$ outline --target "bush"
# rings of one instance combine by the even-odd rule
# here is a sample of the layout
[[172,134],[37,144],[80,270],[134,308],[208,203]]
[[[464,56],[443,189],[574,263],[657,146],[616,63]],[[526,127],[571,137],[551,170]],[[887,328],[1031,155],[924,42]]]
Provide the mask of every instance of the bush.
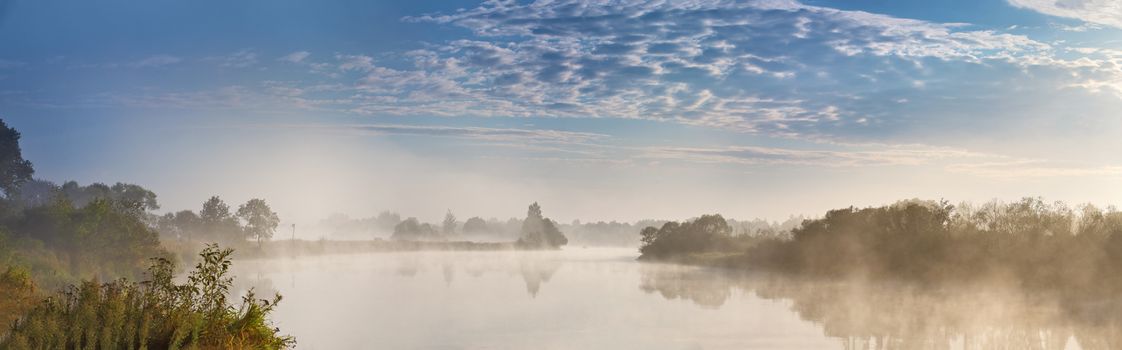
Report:
[[279,293],[271,300],[256,299],[252,290],[243,298],[240,307],[228,306],[227,299],[232,280],[228,275],[232,250],[210,245],[200,253],[200,261],[189,275],[186,284],[173,283],[174,264],[165,258],[155,258],[148,270],[149,280],[136,284],[123,279],[101,285],[95,280],[85,281],[44,300],[14,324],[8,337],[0,343],[0,349],[48,349],[62,348],[85,349],[141,348],[164,349],[196,348],[209,349],[280,349],[295,345],[294,337],[279,335],[279,330],[270,325],[268,317],[281,299]]

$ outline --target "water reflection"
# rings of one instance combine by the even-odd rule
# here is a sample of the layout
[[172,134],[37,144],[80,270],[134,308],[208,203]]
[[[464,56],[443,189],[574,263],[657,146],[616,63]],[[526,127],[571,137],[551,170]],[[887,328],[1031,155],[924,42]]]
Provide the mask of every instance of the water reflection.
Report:
[[527,258],[523,257],[519,262],[521,276],[526,286],[526,292],[532,297],[536,297],[543,283],[548,282],[561,267],[562,261],[554,259]]
[[286,297],[277,314],[280,327],[300,337],[301,348],[508,349],[530,348],[553,349],[581,348],[710,349],[838,348],[848,349],[1122,349],[1122,308],[1117,301],[1078,300],[1026,293],[1014,287],[996,285],[942,288],[861,281],[826,281],[665,264],[635,263],[633,251],[597,252],[567,251],[530,253],[502,252],[389,253],[234,262],[236,292],[253,287],[262,297],[278,290]]
[[1122,315],[1118,300],[1081,300],[1029,293],[1014,287],[995,284],[938,288],[855,280],[829,281],[774,275],[732,273],[724,270],[668,265],[649,265],[640,269],[640,290],[670,299],[685,299],[705,308],[719,309],[734,293],[749,293],[759,298],[784,302],[802,319],[820,325],[825,335],[841,339],[843,348],[850,349],[1112,349],[1122,347],[1119,319]]
[[[446,286],[450,287],[455,283],[457,274],[463,274],[471,278],[480,278],[490,274],[516,274],[524,281],[526,294],[531,297],[536,297],[544,284],[548,282],[566,261],[555,252],[542,252],[512,253],[501,255],[469,252],[465,253],[447,252],[437,253],[412,252],[408,253],[379,253],[386,258],[381,263],[388,262],[392,264],[392,273],[398,277],[415,278],[424,275],[430,271],[438,270]],[[234,292],[243,294],[252,287],[259,296],[272,294],[278,291],[273,282],[267,275],[285,269],[282,265],[272,264],[270,259],[252,259],[238,262],[235,266]],[[328,260],[339,259],[348,259],[345,257],[323,257]],[[295,285],[295,277],[290,273],[291,283]]]

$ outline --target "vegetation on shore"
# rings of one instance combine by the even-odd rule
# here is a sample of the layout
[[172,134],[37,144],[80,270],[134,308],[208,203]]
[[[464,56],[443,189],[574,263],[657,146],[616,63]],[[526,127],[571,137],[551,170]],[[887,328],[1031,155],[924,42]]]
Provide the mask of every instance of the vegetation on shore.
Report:
[[173,283],[174,263],[164,258],[156,258],[148,269],[148,280],[138,284],[124,279],[102,284],[90,279],[64,290],[40,303],[13,324],[9,335],[0,342],[0,347],[7,349],[53,349],[58,348],[91,349],[137,348],[166,349],[196,348],[201,349],[279,349],[294,346],[294,337],[279,335],[279,330],[269,324],[268,317],[281,299],[279,293],[270,300],[257,299],[251,289],[243,298],[239,307],[231,307],[228,300],[233,279],[229,275],[231,249],[219,249],[217,245],[210,245],[199,254],[200,260],[183,285]]
[[[99,183],[84,186],[72,181],[60,185],[32,178],[34,171],[31,161],[23,159],[19,143],[21,134],[0,120],[0,239],[0,323],[0,349],[106,348],[283,348],[294,344],[291,337],[277,335],[277,329],[268,327],[267,316],[280,299],[257,300],[251,292],[244,297],[240,308],[232,309],[226,301],[232,279],[226,276],[231,251],[207,245],[187,284],[172,284],[176,258],[160,243],[161,236],[180,243],[181,234],[201,233],[199,237],[238,244],[249,238],[267,239],[280,221],[263,200],[253,199],[240,207],[235,216],[217,196],[208,201],[197,221],[185,212],[159,217],[151,212],[160,208],[155,193],[135,184],[117,183],[111,186]],[[132,282],[147,275],[149,280],[140,284]],[[222,236],[206,235],[215,232],[226,234]]]
[[857,276],[906,280],[924,283],[955,281],[967,282],[1000,280],[1035,289],[1061,289],[1073,293],[1114,293],[1122,290],[1122,214],[1113,208],[1103,209],[1088,205],[1072,208],[1062,203],[1046,203],[1038,198],[1027,198],[1013,203],[990,202],[979,206],[968,204],[953,206],[946,202],[909,200],[881,207],[833,209],[822,218],[805,221],[790,232],[771,235],[732,235],[720,215],[710,215],[682,223],[670,222],[660,228],[648,227],[641,231],[643,260],[667,260],[741,268],[752,268],[828,277],[846,277]]

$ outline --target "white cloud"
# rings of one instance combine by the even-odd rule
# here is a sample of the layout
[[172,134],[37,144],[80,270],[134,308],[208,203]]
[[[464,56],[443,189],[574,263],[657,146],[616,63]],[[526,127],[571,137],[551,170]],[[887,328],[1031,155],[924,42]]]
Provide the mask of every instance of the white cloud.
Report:
[[1095,165],[1063,163],[1040,160],[1015,160],[1011,161],[978,163],[955,164],[947,167],[947,171],[983,177],[1000,178],[1029,178],[1062,177],[1105,176],[1122,176],[1122,166],[1112,165]]
[[258,63],[258,54],[251,49],[246,48],[227,55],[208,57],[204,60],[218,63],[221,67],[236,68],[245,68],[253,66]]
[[21,67],[27,64],[26,63],[17,61],[16,61],[0,59],[0,69],[9,69]]
[[1122,29],[1122,2],[1115,0],[1008,0],[1011,5],[1039,12],[1048,15],[1076,19],[1085,22],[1104,25]]
[[993,158],[998,156],[977,153],[959,149],[925,146],[884,146],[873,149],[847,149],[815,150],[751,146],[729,146],[710,148],[688,147],[650,147],[644,157],[658,159],[710,163],[753,165],[789,165],[827,167],[852,167],[886,165],[921,165],[948,159],[964,159]]
[[128,64],[129,67],[144,68],[159,67],[178,63],[183,60],[179,57],[163,54],[154,55],[132,63]]
[[311,55],[311,53],[307,51],[297,51],[281,57],[279,60],[288,62],[293,63],[300,63]]
[[444,137],[455,137],[489,141],[579,144],[600,141],[608,138],[608,135],[588,132],[578,132],[542,129],[497,128],[479,127],[466,127],[435,125],[374,124],[359,124],[355,125],[297,126],[299,127],[315,127],[341,131],[346,131],[375,134],[414,135]]

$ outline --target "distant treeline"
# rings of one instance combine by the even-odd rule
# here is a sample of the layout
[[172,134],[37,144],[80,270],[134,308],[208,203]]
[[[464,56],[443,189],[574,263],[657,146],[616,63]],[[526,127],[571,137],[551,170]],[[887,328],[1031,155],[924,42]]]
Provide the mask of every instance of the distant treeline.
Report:
[[515,237],[505,239],[500,236],[496,236],[488,228],[485,222],[478,218],[468,219],[461,231],[455,216],[449,211],[446,215],[441,226],[437,227],[433,225],[421,222],[412,216],[395,224],[390,238],[396,241],[460,241],[477,239],[486,241],[492,239],[503,241],[514,241],[517,246],[525,248],[557,248],[567,244],[569,239],[561,232],[556,222],[544,216],[539,204],[535,202],[528,207],[526,218],[518,221],[519,227]]
[[1093,293],[1122,287],[1122,213],[1112,207],[1103,209],[1090,205],[1071,207],[1059,202],[1047,203],[1036,197],[1010,203],[994,201],[979,205],[965,203],[956,206],[945,202],[910,200],[879,207],[829,210],[823,218],[804,221],[787,234],[736,236],[726,221],[718,215],[709,215],[681,223],[673,222],[641,230],[641,260],[673,260],[738,267],[761,268],[816,276],[839,277],[851,276],[886,277],[924,282],[939,281],[1007,281],[1033,288],[1061,287],[1067,290]]
[[[399,213],[384,211],[377,215],[365,218],[352,218],[343,214],[334,214],[318,223],[314,229],[323,233],[325,238],[351,239],[391,238],[396,233],[407,232],[411,235],[430,240],[460,240],[482,242],[507,242],[516,240],[521,237],[524,218],[513,217],[505,220],[494,218],[485,219],[477,216],[461,221],[449,210],[440,224],[426,223],[414,217],[403,218]],[[635,232],[644,227],[663,225],[667,220],[643,220],[633,223],[613,221],[583,222],[575,220],[569,223],[552,222],[568,239],[570,245],[593,246],[635,247],[641,243]],[[760,219],[740,221],[733,219],[727,219],[732,235],[773,236],[786,234],[805,219],[799,215],[780,222],[771,222]]]

